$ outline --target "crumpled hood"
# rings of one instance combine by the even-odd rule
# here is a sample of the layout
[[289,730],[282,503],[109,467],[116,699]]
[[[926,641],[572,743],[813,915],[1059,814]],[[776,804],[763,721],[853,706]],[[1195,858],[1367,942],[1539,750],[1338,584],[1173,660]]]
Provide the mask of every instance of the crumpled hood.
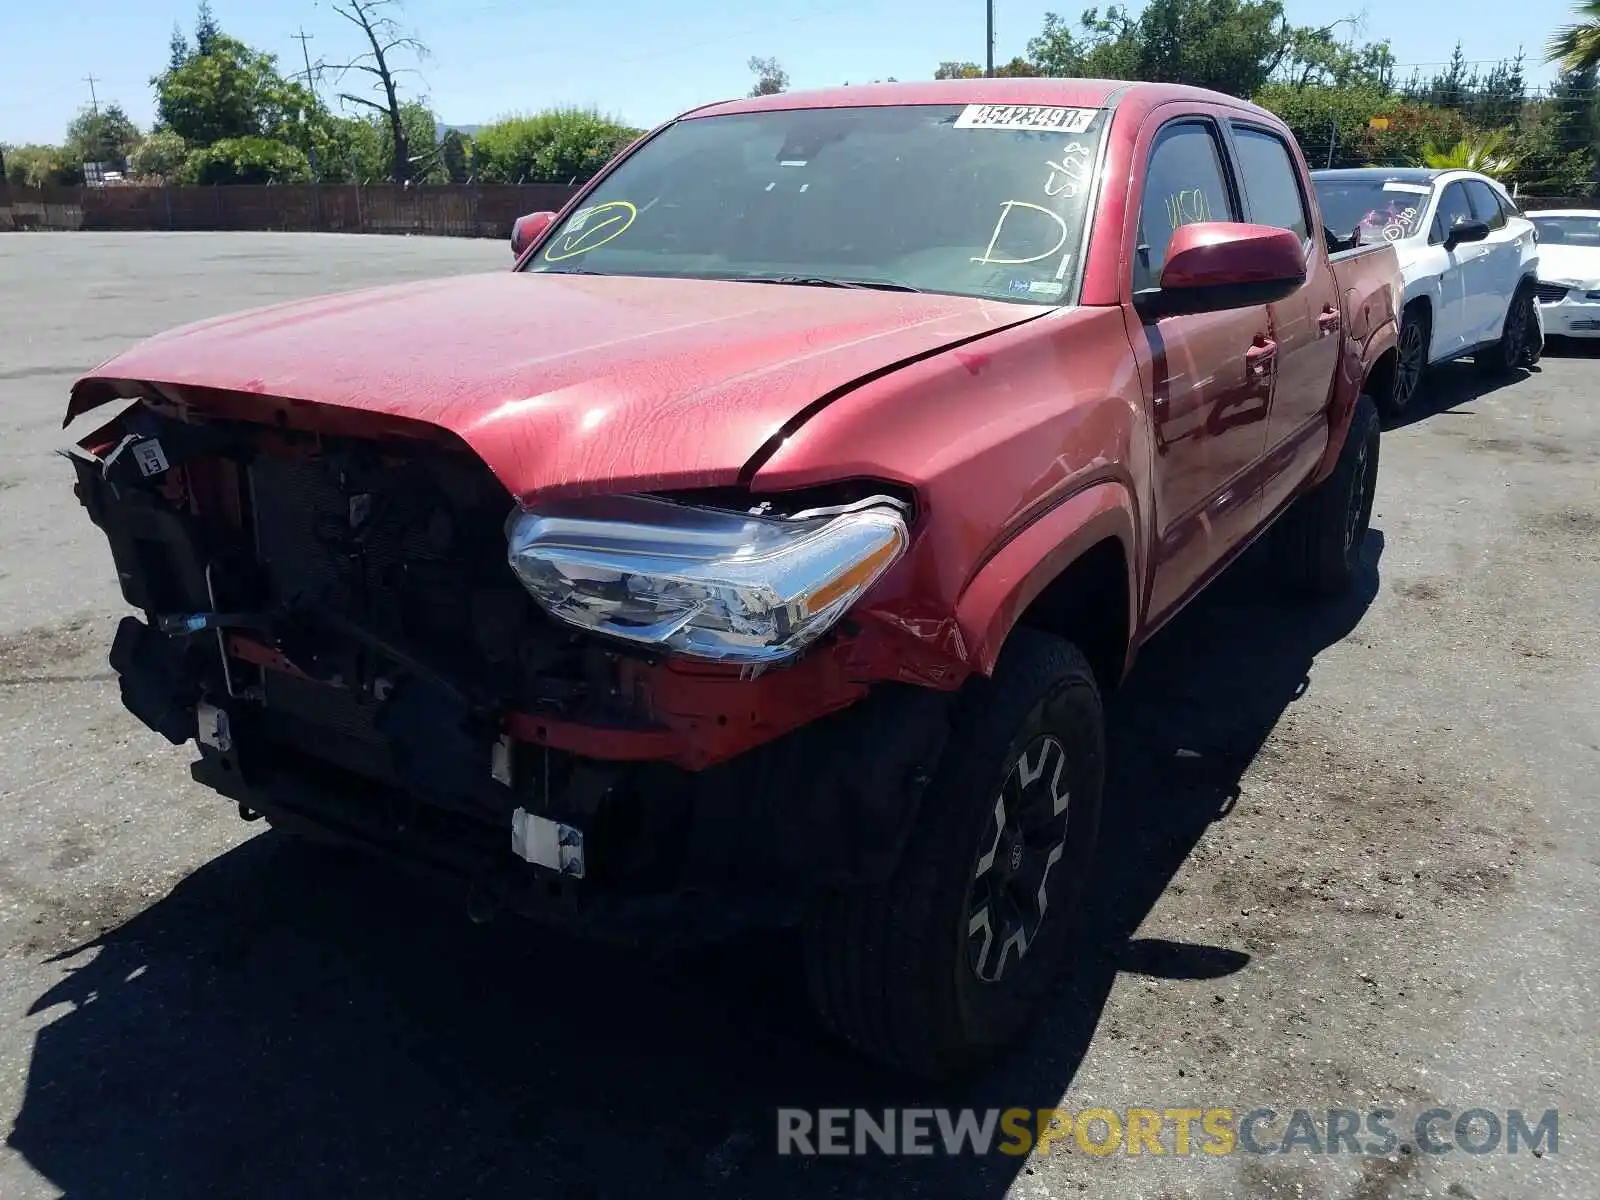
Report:
[[934,295],[700,280],[516,273],[510,271],[344,293],[212,319],[154,337],[102,365],[75,385],[68,419],[107,397],[101,383],[125,381],[223,390],[410,418],[448,430],[463,439],[518,498],[553,492],[721,486],[737,482],[742,468],[778,433],[820,401],[862,377],[1050,311],[1040,306]]
[[1538,247],[1538,278],[1543,281],[1574,283],[1589,286],[1600,282],[1600,247],[1578,246],[1542,243]]

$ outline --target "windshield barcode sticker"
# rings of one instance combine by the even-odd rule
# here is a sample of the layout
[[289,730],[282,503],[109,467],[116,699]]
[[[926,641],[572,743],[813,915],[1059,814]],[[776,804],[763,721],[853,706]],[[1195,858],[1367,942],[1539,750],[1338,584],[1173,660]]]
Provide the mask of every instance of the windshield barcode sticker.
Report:
[[973,104],[966,106],[954,123],[954,127],[960,129],[981,129],[1018,130],[1071,133],[1084,133],[1100,110],[1054,106]]
[[1383,189],[1385,191],[1424,195],[1428,194],[1430,190],[1430,185],[1416,184],[1393,180],[1384,182]]

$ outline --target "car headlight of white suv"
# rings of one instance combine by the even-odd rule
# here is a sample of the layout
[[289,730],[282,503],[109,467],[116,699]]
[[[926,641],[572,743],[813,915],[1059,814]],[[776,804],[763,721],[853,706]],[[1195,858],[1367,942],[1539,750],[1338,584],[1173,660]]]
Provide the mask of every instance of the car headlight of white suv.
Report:
[[771,663],[793,656],[827,630],[903,555],[909,539],[902,503],[881,495],[846,506],[805,511],[786,517],[685,504],[647,496],[618,496],[543,503],[533,510],[516,510],[508,520],[508,562],[545,613],[572,626],[692,658],[739,663]]

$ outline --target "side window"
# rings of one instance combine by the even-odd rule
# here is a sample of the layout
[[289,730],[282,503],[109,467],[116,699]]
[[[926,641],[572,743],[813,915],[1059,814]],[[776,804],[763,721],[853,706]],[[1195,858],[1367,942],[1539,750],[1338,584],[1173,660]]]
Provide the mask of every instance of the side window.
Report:
[[1289,230],[1304,240],[1309,236],[1310,224],[1296,166],[1288,148],[1279,137],[1266,131],[1235,124],[1234,130],[1240,173],[1250,205],[1252,221]]
[[1443,191],[1430,232],[1430,242],[1437,244],[1445,241],[1448,230],[1456,224],[1474,218],[1463,184],[1459,181],[1449,184]]
[[1504,227],[1506,219],[1494,190],[1482,181],[1470,180],[1464,184],[1475,216],[1486,223],[1492,231]]
[[1237,209],[1229,184],[1218,135],[1209,121],[1190,120],[1173,123],[1159,131],[1151,150],[1139,218],[1138,245],[1134,263],[1133,284],[1135,292],[1157,287],[1173,231],[1185,224],[1211,220],[1238,220]]

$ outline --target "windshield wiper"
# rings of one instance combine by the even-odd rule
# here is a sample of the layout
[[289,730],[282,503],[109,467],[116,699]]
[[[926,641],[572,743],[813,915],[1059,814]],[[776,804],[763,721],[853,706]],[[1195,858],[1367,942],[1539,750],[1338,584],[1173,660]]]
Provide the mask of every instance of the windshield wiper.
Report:
[[736,282],[767,283],[800,286],[828,287],[918,293],[922,290],[911,285],[889,280],[867,279],[846,279],[815,276],[791,275],[757,276],[719,277]]

